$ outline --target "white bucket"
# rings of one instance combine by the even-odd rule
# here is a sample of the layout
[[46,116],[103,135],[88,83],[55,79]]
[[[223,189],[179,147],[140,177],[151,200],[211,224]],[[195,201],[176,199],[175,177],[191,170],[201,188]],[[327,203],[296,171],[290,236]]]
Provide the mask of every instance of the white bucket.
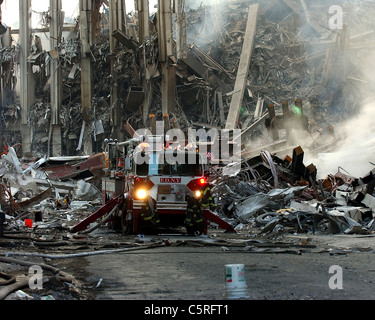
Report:
[[234,299],[249,298],[248,289],[245,276],[245,271],[244,264],[229,264],[225,266],[225,299]]

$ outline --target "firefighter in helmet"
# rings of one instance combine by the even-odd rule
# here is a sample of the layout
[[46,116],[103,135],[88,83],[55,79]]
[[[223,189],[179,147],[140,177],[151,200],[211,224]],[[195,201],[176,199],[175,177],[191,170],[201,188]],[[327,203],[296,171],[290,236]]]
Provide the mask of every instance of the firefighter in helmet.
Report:
[[203,222],[203,215],[201,206],[200,202],[197,198],[189,196],[187,196],[187,212],[185,220],[185,225],[188,227],[192,227]]
[[211,211],[215,209],[215,204],[212,193],[210,184],[208,182],[204,190],[200,199],[202,210],[211,210]]
[[148,198],[142,205],[141,211],[140,214],[143,220],[147,222],[151,222],[153,224],[159,224],[160,222],[159,216],[156,209],[154,211],[154,205],[153,201],[149,196]]

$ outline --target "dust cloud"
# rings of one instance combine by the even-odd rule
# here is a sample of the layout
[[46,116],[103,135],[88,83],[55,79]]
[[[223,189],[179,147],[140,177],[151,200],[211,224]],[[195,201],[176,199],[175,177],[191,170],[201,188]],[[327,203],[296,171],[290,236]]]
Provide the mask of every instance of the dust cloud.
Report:
[[335,151],[330,153],[320,154],[314,158],[308,159],[317,166],[319,178],[323,178],[328,174],[335,174],[338,170],[338,166],[344,169],[351,175],[358,178],[365,176],[370,171],[375,168],[375,76],[373,72],[375,65],[375,54],[363,51],[351,56],[351,63],[357,67],[359,77],[354,83],[359,87],[358,91],[362,97],[362,106],[357,113],[352,115],[348,120],[342,123],[334,123],[335,131],[342,140]]
[[338,147],[334,152],[318,154],[318,157],[312,157],[306,154],[306,162],[313,162],[316,166],[318,170],[318,177],[323,178],[328,174],[334,174],[339,171],[346,173],[358,178],[365,175],[374,168],[375,158],[375,101],[364,106],[360,114],[356,117],[354,117],[342,125],[336,126],[336,130],[339,136],[344,137]]

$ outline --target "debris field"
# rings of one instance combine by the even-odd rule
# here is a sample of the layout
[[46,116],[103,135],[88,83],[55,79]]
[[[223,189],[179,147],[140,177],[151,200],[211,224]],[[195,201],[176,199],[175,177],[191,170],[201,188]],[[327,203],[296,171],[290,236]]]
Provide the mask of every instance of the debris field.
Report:
[[[172,36],[166,40],[161,25],[165,18],[157,11],[153,13],[144,10],[145,1],[138,1],[138,8],[123,15],[123,21],[116,28],[111,11],[115,1],[80,1],[80,15],[75,21],[61,24],[60,39],[52,48],[45,49],[42,39],[47,32],[30,31],[32,42],[26,57],[22,57],[22,30],[10,30],[1,38],[0,63],[2,69],[0,117],[1,140],[0,145],[0,299],[90,299],[82,296],[82,282],[53,264],[56,259],[73,259],[81,256],[185,245],[216,245],[226,249],[241,246],[238,242],[214,236],[221,228],[248,241],[242,243],[248,252],[299,253],[314,246],[302,241],[310,235],[375,235],[375,169],[371,144],[374,138],[370,116],[356,127],[345,125],[373,103],[373,50],[375,42],[374,22],[375,4],[369,0],[356,3],[338,0],[334,3],[343,10],[345,19],[341,28],[333,29],[329,24],[332,14],[326,1],[288,0],[244,0],[208,1],[176,0],[170,17]],[[142,240],[143,234],[129,236],[113,230],[111,209],[103,204],[102,179],[107,176],[108,162],[106,139],[121,141],[133,138],[136,130],[154,127],[155,119],[167,128],[177,128],[187,133],[189,129],[238,129],[241,141],[240,170],[232,175],[230,165],[211,164],[208,177],[215,206],[205,235],[173,241],[161,236],[150,242]],[[29,76],[34,85],[32,101],[25,110],[24,99],[17,86],[22,58],[31,72]],[[32,276],[25,271],[36,264],[49,272],[44,281],[46,289],[40,294],[29,293],[26,289]],[[361,154],[352,152],[358,175],[346,166],[350,158],[337,151],[348,150],[355,144],[362,145]],[[42,26],[52,33],[51,11],[40,13]],[[323,165],[334,158],[334,172],[322,172]],[[295,236],[298,242],[289,242],[287,235]],[[158,0],[159,8],[171,2]],[[184,227],[170,232],[184,234]],[[53,79],[59,69],[58,84]],[[362,141],[354,137],[360,130]],[[86,87],[88,73],[92,84]],[[56,106],[56,91],[61,103]],[[56,127],[60,135],[56,145]],[[167,59],[163,59],[164,52],[169,50]],[[85,68],[88,59],[93,67]],[[156,235],[169,232],[157,230]],[[85,90],[91,90],[88,100]]]

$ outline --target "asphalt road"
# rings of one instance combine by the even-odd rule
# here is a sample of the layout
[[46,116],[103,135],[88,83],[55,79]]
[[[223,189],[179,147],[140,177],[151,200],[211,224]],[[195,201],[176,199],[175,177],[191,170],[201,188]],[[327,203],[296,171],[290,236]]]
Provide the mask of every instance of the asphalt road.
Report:
[[243,247],[226,247],[196,244],[192,245],[167,246],[137,251],[105,254],[64,260],[59,263],[67,266],[67,270],[86,285],[86,292],[91,299],[104,300],[225,300],[225,264],[244,264],[246,281],[250,300],[375,300],[375,275],[374,252],[369,250],[333,251],[320,250],[319,245],[314,249],[303,249],[298,255],[296,250],[283,250],[278,253],[245,251]]
[[[345,316],[347,311],[360,310],[365,308],[350,308],[346,301],[353,300],[366,300],[371,301],[375,299],[375,237],[355,235],[329,235],[323,236],[289,235],[272,239],[251,239],[248,234],[223,234],[216,231],[208,237],[154,236],[140,239],[136,236],[117,235],[104,229],[92,234],[93,238],[85,245],[57,248],[53,252],[45,250],[53,255],[61,254],[64,258],[45,259],[32,257],[19,258],[34,262],[44,262],[66,272],[75,278],[74,285],[55,279],[45,282],[41,291],[24,288],[25,292],[37,299],[50,295],[56,300],[87,300],[95,303],[66,305],[61,310],[80,312],[86,317],[98,316],[98,312],[109,311],[111,315],[131,315],[131,319],[168,318],[183,319],[242,319],[246,314],[255,316],[259,310],[268,317],[278,317],[283,314],[305,316],[313,312],[315,316],[332,314],[336,317]],[[240,300],[230,300],[226,298],[225,269],[226,264],[243,264],[248,297]],[[0,269],[10,274],[25,274],[27,268],[17,265],[0,263]],[[301,314],[294,304],[280,305],[280,303],[308,301],[328,301],[323,306],[305,305]],[[138,250],[117,252],[125,247]],[[158,244],[158,247],[148,248],[147,244]],[[7,300],[17,300],[13,293]],[[333,300],[345,302],[339,306]],[[16,247],[25,250],[25,244]],[[140,240],[146,241],[137,247]],[[56,310],[52,302],[49,306]]]

